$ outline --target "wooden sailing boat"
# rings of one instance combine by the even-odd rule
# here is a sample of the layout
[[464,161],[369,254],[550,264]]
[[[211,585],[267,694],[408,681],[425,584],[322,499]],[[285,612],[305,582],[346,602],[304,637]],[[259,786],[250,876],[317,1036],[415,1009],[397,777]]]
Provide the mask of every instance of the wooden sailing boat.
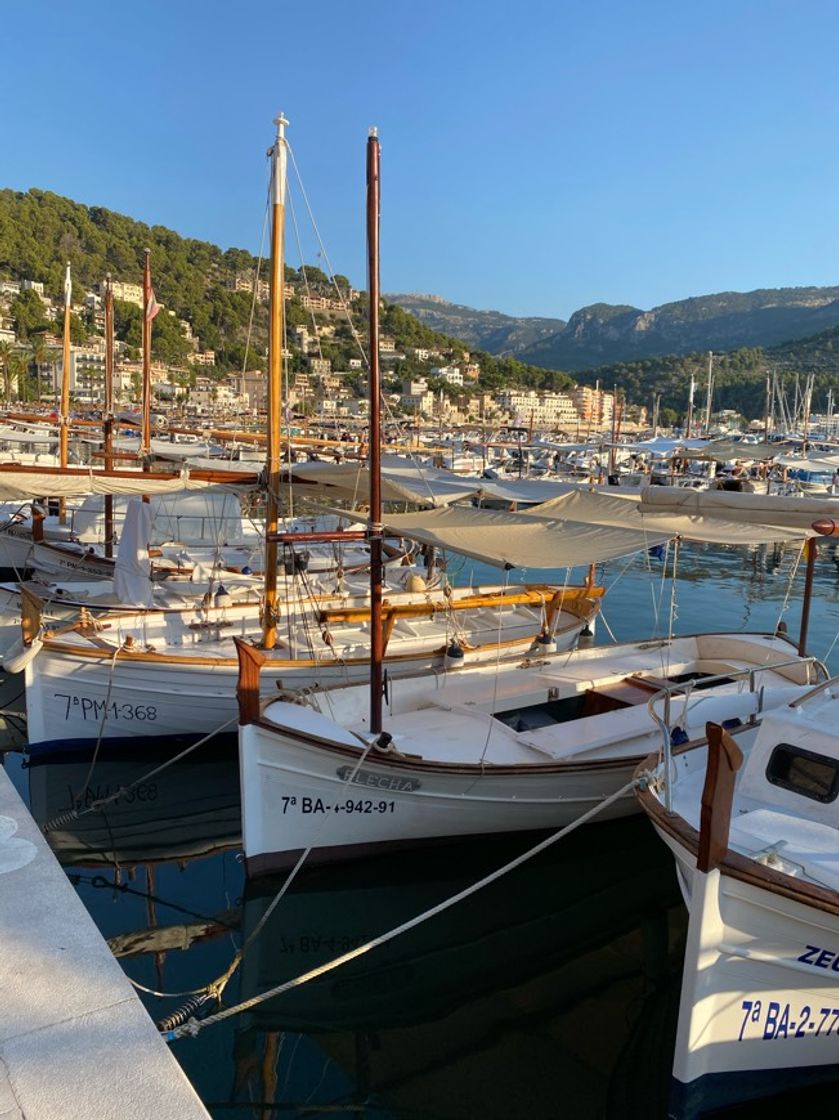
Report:
[[[648,746],[676,734],[690,741],[703,736],[706,718],[746,720],[763,705],[800,693],[811,680],[811,665],[780,638],[755,635],[702,635],[578,650],[561,656],[535,656],[436,675],[390,677],[384,714],[379,576],[375,561],[371,567],[371,684],[315,690],[306,695],[259,705],[259,673],[266,655],[239,640],[240,755],[244,852],[250,874],[292,865],[304,853],[317,861],[347,858],[369,850],[452,837],[559,827],[621,791]],[[367,143],[367,209],[372,416],[378,412],[378,303],[379,141],[372,132]],[[374,547],[382,532],[381,503],[376,484],[371,485],[369,536]],[[623,797],[611,801],[599,820],[637,811],[628,784]],[[377,478],[376,429],[371,427],[371,482]],[[682,694],[680,706],[669,704],[674,691]]]
[[[235,686],[239,670],[232,636],[257,642],[266,661],[265,680],[286,688],[369,680],[373,641],[373,691],[380,694],[384,659],[391,670],[443,670],[448,660],[493,663],[502,656],[526,656],[539,637],[555,648],[568,649],[597,612],[601,591],[590,582],[578,587],[539,585],[522,587],[392,590],[383,604],[381,498],[376,465],[372,506],[375,531],[338,533],[340,541],[370,540],[372,584],[369,597],[353,598],[341,591],[330,598],[309,602],[303,589],[277,584],[277,548],[282,541],[323,540],[324,534],[278,533],[279,465],[283,289],[282,244],[287,120],[278,116],[273,154],[272,282],[267,512],[264,598],[262,604],[238,603],[222,588],[182,612],[147,611],[84,619],[53,634],[42,627],[39,604],[28,597],[23,621],[25,642],[40,634],[39,653],[25,668],[29,740],[32,747],[57,747],[105,739],[138,740],[153,735],[203,734],[235,720]],[[371,422],[370,450],[378,465],[380,435],[377,416]],[[378,400],[378,349],[371,354],[371,384]],[[158,476],[133,476],[139,493],[152,486]],[[371,319],[377,336],[378,301],[371,298]]]

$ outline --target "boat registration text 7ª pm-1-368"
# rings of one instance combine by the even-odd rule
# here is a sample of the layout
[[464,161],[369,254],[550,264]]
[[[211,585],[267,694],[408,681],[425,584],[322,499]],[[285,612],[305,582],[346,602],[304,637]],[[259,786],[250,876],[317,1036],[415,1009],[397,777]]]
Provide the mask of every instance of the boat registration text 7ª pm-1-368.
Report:
[[112,702],[108,703],[91,697],[53,693],[54,699],[65,703],[64,719],[69,720],[72,711],[74,716],[80,716],[84,720],[100,720],[104,717],[115,720],[132,721],[145,721],[154,722],[157,718],[157,707],[153,705]]

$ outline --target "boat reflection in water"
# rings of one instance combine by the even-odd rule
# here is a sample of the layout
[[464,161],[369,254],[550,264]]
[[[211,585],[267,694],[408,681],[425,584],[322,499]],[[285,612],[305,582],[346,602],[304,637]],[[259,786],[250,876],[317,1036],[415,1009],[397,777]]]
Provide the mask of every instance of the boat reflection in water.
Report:
[[[343,1107],[370,1116],[486,1117],[600,1116],[608,1095],[610,1071],[629,1036],[628,1000],[640,1001],[648,987],[677,969],[678,938],[670,936],[669,925],[683,920],[675,880],[644,821],[629,819],[579,831],[456,906],[333,972],[257,1006],[237,1020],[235,1098],[249,1117],[245,1100],[292,1111],[306,1101],[343,1114]],[[318,868],[299,878],[246,954],[241,973],[240,999],[266,991],[358,946],[440,902],[526,849],[520,838],[389,856],[348,866]],[[242,911],[242,937],[247,938],[263,917],[282,879],[247,881]],[[647,1110],[655,1088],[648,1076],[642,1102]]]
[[[241,834],[239,785],[235,747],[201,748],[197,754],[166,765],[176,752],[152,743],[147,748],[119,755],[101,751],[95,760],[90,752],[62,755],[47,759],[33,756],[28,769],[31,813],[44,830],[49,844],[63,866],[125,866],[187,860],[240,846]],[[95,803],[120,794],[103,808],[85,812]]]
[[[196,987],[217,974],[230,957],[229,934],[238,925],[237,897],[241,875],[234,853],[240,848],[240,804],[236,747],[228,741],[159,769],[178,749],[153,743],[125,758],[101,753],[94,761],[91,755],[64,755],[48,761],[32,760],[28,770],[31,811],[113,952],[133,979],[154,991],[179,992]],[[143,993],[150,1014],[156,1019],[184,1001],[179,996],[163,1001]],[[212,889],[216,880],[229,866],[231,891]],[[125,791],[101,810],[82,812],[93,804],[121,790]]]

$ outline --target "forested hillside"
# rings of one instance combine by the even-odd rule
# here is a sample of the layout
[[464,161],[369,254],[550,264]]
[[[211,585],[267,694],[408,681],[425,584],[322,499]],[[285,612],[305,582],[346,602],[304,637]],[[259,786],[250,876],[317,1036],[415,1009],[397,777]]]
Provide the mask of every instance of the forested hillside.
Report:
[[[216,373],[264,366],[268,327],[268,303],[253,300],[252,292],[230,290],[236,277],[253,275],[259,262],[250,252],[235,248],[223,250],[211,243],[185,238],[162,226],[150,226],[101,207],[90,207],[40,189],[19,192],[0,189],[0,278],[43,280],[48,296],[60,301],[66,261],[71,261],[75,300],[99,283],[109,271],[118,281],[141,282],[145,248],[151,249],[154,288],[158,302],[190,324],[203,349],[216,351]],[[386,306],[381,322],[382,332],[393,337],[399,349],[415,347],[463,351],[464,342],[437,332],[398,306]],[[287,302],[287,326],[312,325],[313,314],[303,308],[301,296],[306,292],[334,297],[351,286],[342,274],[331,279],[315,266],[286,267],[286,279],[294,285],[295,294]],[[476,351],[487,387],[513,383],[542,387],[562,387],[573,382],[566,375]],[[153,356],[169,362],[183,362],[190,348],[175,319],[160,314],[155,321]],[[360,353],[349,322],[334,319],[335,333],[320,342],[320,352],[338,368],[347,368],[348,360]],[[11,309],[22,339],[48,325],[39,300],[30,292],[20,295]],[[117,304],[117,336],[131,345],[140,345],[140,308],[127,303]],[[352,305],[356,331],[364,337],[366,306],[364,295]],[[408,374],[421,367],[407,358],[393,369],[394,375]],[[84,324],[74,324],[74,341],[82,340]],[[303,368],[302,356],[296,352],[291,367]],[[262,262],[261,277],[267,276],[267,263]]]
[[[0,278],[40,280],[53,300],[60,302],[65,262],[71,260],[76,300],[110,273],[118,280],[141,283],[144,248],[151,248],[154,286],[157,298],[176,316],[157,316],[152,356],[176,364],[184,361],[191,347],[177,321],[186,319],[204,349],[215,350],[217,377],[235,370],[264,367],[269,305],[253,300],[252,292],[231,290],[236,277],[252,276],[259,262],[250,252],[181,237],[165,227],[148,225],[101,207],[90,207],[36,188],[27,192],[0,190]],[[402,307],[388,303],[382,315],[381,331],[393,338],[402,356],[385,371],[391,380],[428,373],[428,366],[411,355],[417,346],[457,357],[467,348],[481,367],[480,380],[463,391],[441,383],[437,386],[450,394],[511,386],[558,390],[577,382],[622,388],[631,403],[650,405],[657,394],[662,407],[683,415],[691,372],[702,387],[707,373],[707,350],[631,360],[632,348],[619,360],[578,370],[573,374],[464,346],[463,340],[435,330]],[[750,346],[715,354],[715,408],[733,408],[750,419],[762,414],[766,374],[776,370],[791,383],[796,372],[816,374],[814,408],[824,407],[828,387],[836,385],[839,368],[839,329],[838,325],[808,338],[765,348]],[[777,292],[731,293],[665,305],[657,317],[675,331],[679,320],[693,331],[700,325],[745,316],[753,323],[770,313],[776,322],[816,321],[839,308],[833,298],[838,289],[782,289]],[[305,266],[305,286],[302,269],[285,269],[295,293],[287,303],[287,324],[312,326],[313,314],[302,307],[303,291],[332,296],[350,287],[346,277],[329,278],[317,267]],[[612,334],[615,347],[625,323],[639,323],[637,309],[598,305],[574,316],[562,333],[573,327],[584,334],[595,320]],[[332,369],[343,369],[360,353],[351,325],[339,317],[330,320],[335,332],[318,343],[323,356],[332,360]],[[34,292],[22,292],[13,302],[10,314],[23,341],[48,327],[43,307]],[[117,334],[131,346],[140,344],[140,308],[126,303],[117,305]],[[353,302],[354,329],[364,338],[366,307],[364,294]],[[82,341],[91,324],[73,320],[74,342]],[[292,368],[304,369],[305,354],[293,348]]]

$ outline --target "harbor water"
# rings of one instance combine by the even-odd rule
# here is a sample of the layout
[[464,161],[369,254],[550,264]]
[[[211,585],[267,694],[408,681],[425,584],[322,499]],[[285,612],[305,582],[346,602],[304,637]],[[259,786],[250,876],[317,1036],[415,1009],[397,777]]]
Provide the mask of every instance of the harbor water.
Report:
[[[176,1055],[215,1120],[263,1120],[323,1116],[372,1120],[653,1119],[665,1115],[686,920],[670,857],[643,817],[580,828],[522,866],[415,929],[325,975],[173,1044]],[[223,991],[224,1007],[250,999],[350,951],[443,901],[526,850],[533,838],[517,836],[386,856],[336,867],[305,868],[264,922],[282,880],[245,880],[240,854],[238,768],[234,741],[208,745],[161,770],[168,748],[158,741],[131,754],[29,760],[21,752],[6,755],[6,767],[48,838],[88,908],[158,1023],[186,1004],[191,993],[226,973],[244,941],[248,950]],[[797,548],[734,549],[688,546],[674,552],[605,564],[597,575],[607,589],[596,642],[713,630],[773,631],[781,620],[795,636],[800,620],[804,567]],[[830,547],[822,547],[817,564],[807,650],[839,673],[839,565]],[[82,790],[88,803],[146,776],[142,782],[105,811],[67,822],[60,819]],[[802,1087],[783,1101],[785,1108],[832,1109],[837,1086]],[[499,574],[465,563],[449,574],[458,582],[497,580]],[[717,1115],[766,1118],[766,1101]],[[517,579],[565,581],[566,573],[516,573]]]

